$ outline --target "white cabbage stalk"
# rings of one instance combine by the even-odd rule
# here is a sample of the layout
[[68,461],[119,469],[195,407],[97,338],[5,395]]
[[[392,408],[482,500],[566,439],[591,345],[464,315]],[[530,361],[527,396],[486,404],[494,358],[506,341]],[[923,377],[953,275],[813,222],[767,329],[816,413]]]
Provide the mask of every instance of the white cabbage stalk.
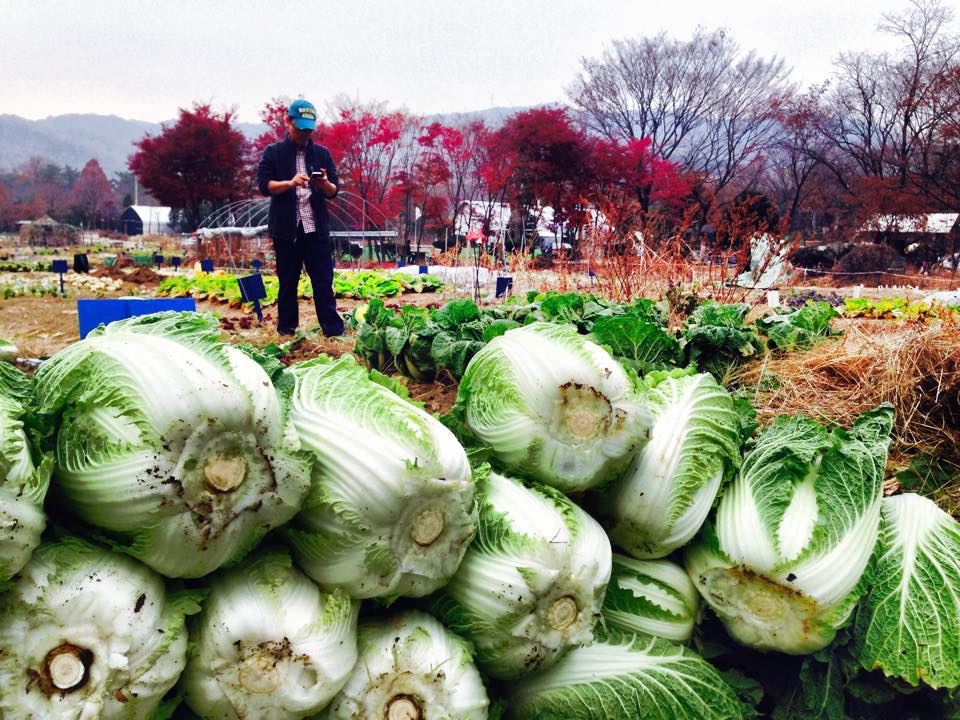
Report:
[[478,665],[491,676],[507,678],[553,663],[570,647],[591,641],[611,571],[611,548],[605,533],[591,517],[556,490],[543,486],[528,489],[518,482],[492,472],[478,483],[480,510],[478,534],[466,554],[460,568],[433,606],[446,625],[473,642]]
[[575,327],[541,322],[510,330],[481,349],[470,362],[458,389],[457,406],[462,410],[467,427],[484,442],[504,465],[567,492],[578,492],[603,483],[623,468],[645,441],[650,420],[637,387],[618,362],[604,349],[577,333]]
[[294,567],[286,552],[268,551],[253,560],[225,573],[213,582],[197,626],[191,629],[191,656],[182,681],[186,701],[200,717],[211,720],[256,718],[260,720],[298,720],[323,709],[343,686],[357,659],[356,626],[359,605],[341,590],[326,594]]
[[614,553],[611,578],[604,598],[602,613],[608,627],[614,627],[626,632],[644,633],[675,642],[686,643],[690,641],[698,615],[700,599],[697,590],[683,568],[667,560],[639,560]]
[[646,635],[623,634],[611,631],[591,645],[572,649],[553,667],[519,679],[512,683],[509,690],[510,717],[515,720],[586,720],[638,718],[664,720],[731,720],[743,717],[743,707],[736,695],[714,667],[686,647]]
[[480,676],[472,661],[468,645],[427,614],[407,612],[383,621],[362,624],[359,630],[359,659],[342,691],[330,705],[328,720],[368,720],[372,718],[387,720],[488,720],[489,701]]
[[893,407],[886,405],[860,416],[849,433],[839,428],[829,431],[808,418],[781,416],[758,440],[754,450],[748,454],[736,480],[725,491],[718,508],[714,527],[705,524],[701,540],[686,553],[686,568],[704,599],[710,604],[735,640],[750,647],[807,655],[827,646],[848,618],[860,595],[858,586],[877,539],[882,493],[882,483],[893,419]]
[[612,517],[609,533],[612,541],[637,558],[650,559],[663,557],[692,540],[704,522],[723,483],[740,464],[739,422],[729,393],[708,374],[691,375],[682,371],[668,374],[653,373],[647,403],[653,418],[649,441],[640,452],[626,473],[605,496],[604,507]]
[[37,388],[40,411],[60,425],[56,439],[57,488],[71,510],[90,523],[116,534],[127,551],[168,577],[198,577],[240,557],[273,528],[289,520],[299,508],[309,486],[309,464],[266,372],[242,351],[219,342],[219,325],[215,317],[184,313],[164,313],[117,322],[58,353],[38,369]]
[[0,587],[24,566],[37,546],[46,523],[43,505],[51,474],[52,460],[49,454],[35,463],[24,427],[25,404],[29,402],[30,382],[23,373],[8,365],[0,365]]
[[290,413],[303,447],[315,456],[312,488],[301,512],[285,533],[300,567],[323,587],[344,587],[355,598],[427,595],[446,583],[458,567],[464,552],[475,532],[476,512],[471,472],[466,453],[453,434],[432,416],[370,379],[366,371],[349,356],[336,360],[311,361],[293,369],[296,380]]
[[874,557],[865,576],[866,591],[857,611],[853,635],[852,653],[867,670],[881,669],[886,675],[899,678],[915,686],[922,683],[934,688],[957,688],[960,684],[960,524],[931,500],[915,494],[906,494],[883,499],[880,533]]
[[0,717],[54,720],[124,720],[149,718],[184,667],[187,646],[184,613],[198,610],[195,599],[187,595],[166,597],[162,578],[136,560],[70,537],[39,546],[11,591],[0,597]]

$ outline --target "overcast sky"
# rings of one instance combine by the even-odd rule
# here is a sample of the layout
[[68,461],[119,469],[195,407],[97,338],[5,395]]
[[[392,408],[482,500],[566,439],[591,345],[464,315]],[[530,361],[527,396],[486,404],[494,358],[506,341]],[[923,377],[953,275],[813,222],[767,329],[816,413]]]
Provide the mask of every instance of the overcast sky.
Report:
[[793,78],[804,86],[827,78],[835,55],[844,50],[888,49],[891,42],[875,30],[882,13],[905,9],[906,0],[581,0],[94,0],[0,0],[0,111],[33,119],[68,113],[98,113],[151,121],[164,121],[195,102],[210,102],[218,109],[236,108],[240,121],[255,122],[264,103],[275,96],[305,96],[321,107],[340,93],[365,101],[378,100],[417,113],[459,112],[495,106],[522,106],[566,100],[565,89],[576,75],[581,56],[597,57],[612,39],[653,34],[661,30],[685,39],[699,25],[709,29],[727,27],[743,49],[755,49],[763,56],[781,55],[794,70]]

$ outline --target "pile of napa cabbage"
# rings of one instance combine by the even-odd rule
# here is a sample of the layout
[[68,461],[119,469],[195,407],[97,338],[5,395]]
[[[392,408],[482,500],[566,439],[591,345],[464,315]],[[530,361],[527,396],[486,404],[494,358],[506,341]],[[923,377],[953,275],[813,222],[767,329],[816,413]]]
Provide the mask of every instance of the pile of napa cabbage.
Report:
[[[353,360],[322,356],[287,367],[266,353],[227,343],[211,315],[165,313],[112,323],[44,362],[32,378],[0,362],[0,718],[320,718],[589,720],[611,718],[861,717],[910,707],[933,716],[953,704],[960,681],[960,525],[930,500],[913,494],[884,497],[883,486],[894,413],[890,405],[866,410],[847,427],[826,426],[803,416],[781,417],[757,434],[743,404],[710,374],[655,362],[663,353],[642,348],[657,320],[618,316],[597,321],[592,335],[572,323],[532,320],[491,338],[466,365],[452,414],[439,420],[410,399],[403,385]],[[632,361],[612,349],[632,344]]]

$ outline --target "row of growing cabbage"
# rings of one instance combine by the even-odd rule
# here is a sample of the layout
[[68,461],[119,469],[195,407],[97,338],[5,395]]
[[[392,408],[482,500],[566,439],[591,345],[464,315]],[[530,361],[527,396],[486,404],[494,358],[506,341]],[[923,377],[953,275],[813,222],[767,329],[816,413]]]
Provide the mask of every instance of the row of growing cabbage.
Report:
[[635,372],[570,324],[538,322],[512,328],[483,346],[465,369],[453,414],[440,420],[410,401],[402,385],[352,360],[320,357],[288,367],[254,349],[225,344],[213,316],[166,313],[112,323],[46,361],[32,379],[1,363],[0,606],[0,718],[372,718],[396,720],[695,718],[932,716],[949,713],[960,678],[960,530],[956,521],[920,495],[883,498],[882,482],[894,411],[887,405],[863,413],[849,428],[825,427],[806,417],[782,417],[757,436],[732,396],[710,375],[687,370]]
[[513,328],[537,322],[549,322],[573,326],[609,350],[619,362],[640,373],[694,365],[721,380],[740,364],[761,355],[766,348],[787,351],[804,349],[838,332],[830,323],[839,313],[826,301],[809,302],[801,307],[772,311],[753,322],[746,322],[750,306],[743,303],[725,304],[711,300],[698,304],[694,298],[678,313],[686,316],[681,327],[669,327],[669,302],[639,298],[629,303],[617,303],[591,294],[530,291],[526,296],[511,296],[504,303],[484,308],[467,299],[455,299],[438,308],[403,306],[396,312],[377,299],[355,309],[349,319],[349,326],[357,330],[356,353],[373,369],[397,373],[417,381],[428,380],[444,373],[459,380],[471,359],[486,343]]

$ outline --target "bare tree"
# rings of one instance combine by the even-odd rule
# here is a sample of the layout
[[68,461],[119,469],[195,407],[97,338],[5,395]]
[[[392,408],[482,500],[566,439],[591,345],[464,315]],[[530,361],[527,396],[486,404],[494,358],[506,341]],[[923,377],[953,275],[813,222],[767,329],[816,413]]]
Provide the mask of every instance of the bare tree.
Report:
[[835,64],[834,88],[829,104],[835,110],[825,131],[840,152],[839,159],[853,162],[842,167],[832,166],[846,188],[850,188],[854,181],[849,172],[886,180],[902,192],[910,189],[912,168],[925,162],[935,143],[947,109],[940,101],[939,79],[947,75],[960,56],[960,37],[946,32],[954,12],[940,0],[909,0],[907,9],[899,14],[884,16],[877,28],[903,41],[902,51],[897,54],[860,52],[841,54]]
[[792,91],[787,81],[788,71],[780,58],[764,59],[753,53],[741,55],[738,46],[725,30],[698,30],[689,41],[677,40],[662,33],[656,36],[614,41],[600,59],[582,58],[582,70],[567,92],[576,106],[584,111],[590,129],[614,141],[650,137],[656,155],[679,164],[684,170],[700,175],[715,194],[748,172],[756,172],[756,161],[773,140],[777,127],[772,110],[775,100]]

